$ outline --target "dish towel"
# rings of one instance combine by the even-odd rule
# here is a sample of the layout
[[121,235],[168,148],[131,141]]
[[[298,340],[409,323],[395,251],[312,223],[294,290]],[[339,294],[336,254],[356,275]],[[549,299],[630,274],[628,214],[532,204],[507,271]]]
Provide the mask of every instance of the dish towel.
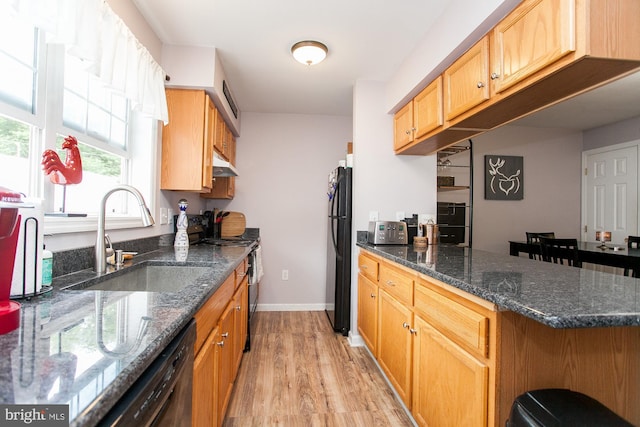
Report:
[[262,259],[262,249],[260,245],[258,245],[255,250],[254,257],[255,264],[254,265],[255,273],[252,277],[252,284],[258,284],[264,275]]

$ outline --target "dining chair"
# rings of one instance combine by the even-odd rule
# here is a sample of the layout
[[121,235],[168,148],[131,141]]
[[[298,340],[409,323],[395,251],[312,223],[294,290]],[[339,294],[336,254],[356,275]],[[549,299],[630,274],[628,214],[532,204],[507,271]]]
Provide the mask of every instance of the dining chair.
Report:
[[[539,245],[540,241],[539,240],[540,237],[555,238],[555,232],[526,232],[527,243],[532,244]],[[542,260],[541,254],[529,253],[529,258],[531,259]]]
[[557,264],[567,265],[577,267],[582,267],[582,264],[579,258],[578,246],[577,239],[557,238],[550,238],[540,236],[539,241],[542,258],[543,261],[556,263]]
[[[628,236],[627,241],[627,245],[628,249],[640,249],[640,236]],[[640,269],[624,268],[624,275],[633,277],[640,278]]]

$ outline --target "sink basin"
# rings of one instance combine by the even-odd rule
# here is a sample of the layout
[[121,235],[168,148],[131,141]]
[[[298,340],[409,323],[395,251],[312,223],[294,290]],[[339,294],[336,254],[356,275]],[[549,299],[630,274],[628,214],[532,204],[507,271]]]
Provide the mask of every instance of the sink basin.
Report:
[[65,288],[72,290],[95,290],[118,291],[129,291],[162,292],[167,293],[178,292],[183,288],[209,272],[211,267],[184,266],[146,265],[139,268],[133,269],[129,272],[112,277],[90,286],[83,286],[83,283]]

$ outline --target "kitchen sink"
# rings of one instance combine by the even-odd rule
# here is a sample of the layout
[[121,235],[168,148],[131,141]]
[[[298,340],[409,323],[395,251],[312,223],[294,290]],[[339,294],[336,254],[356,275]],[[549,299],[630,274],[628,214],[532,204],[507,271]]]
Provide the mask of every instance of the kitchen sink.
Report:
[[153,265],[149,264],[112,277],[106,276],[106,279],[94,284],[88,286],[83,283],[70,286],[64,289],[73,290],[83,290],[132,291],[159,292],[167,293],[178,292],[185,287],[211,271],[211,267],[189,266],[177,266]]

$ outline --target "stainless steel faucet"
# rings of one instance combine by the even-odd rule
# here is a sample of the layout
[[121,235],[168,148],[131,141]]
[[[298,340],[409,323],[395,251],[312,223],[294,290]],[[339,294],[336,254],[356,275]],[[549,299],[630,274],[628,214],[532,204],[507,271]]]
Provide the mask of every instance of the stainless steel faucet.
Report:
[[142,216],[142,222],[145,227],[152,226],[155,222],[147,206],[141,193],[134,187],[127,185],[120,185],[107,192],[102,199],[98,216],[98,225],[95,249],[95,265],[94,270],[98,273],[104,273],[106,270],[106,263],[105,228],[105,220],[106,202],[110,195],[120,190],[129,192],[135,196],[138,202]]

